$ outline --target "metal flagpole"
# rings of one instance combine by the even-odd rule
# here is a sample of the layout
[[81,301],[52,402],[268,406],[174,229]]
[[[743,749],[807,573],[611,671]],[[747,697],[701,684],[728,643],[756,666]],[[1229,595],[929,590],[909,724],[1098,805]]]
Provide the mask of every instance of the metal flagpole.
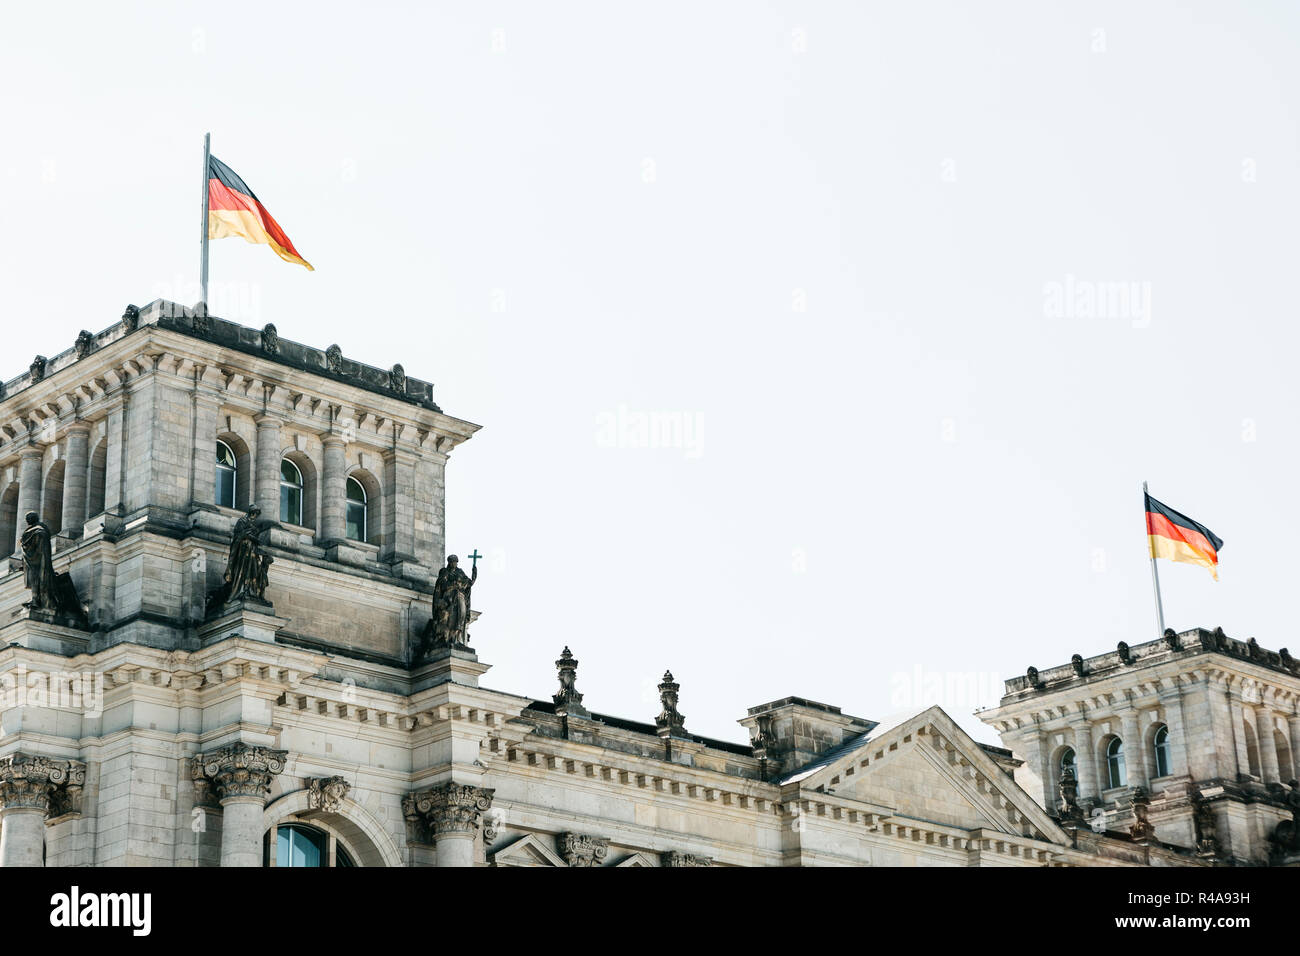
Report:
[[[1149,531],[1148,534],[1148,549],[1150,557],[1158,627],[1158,638],[1163,637],[1165,629],[1162,602],[1155,555],[1151,549]],[[1148,491],[1147,482],[1144,481],[1142,486],[1144,495],[1144,521],[1147,508],[1147,501]]]
[[200,271],[201,293],[200,301],[203,307],[203,314],[207,315],[208,283],[209,199],[210,133],[205,133],[204,145],[202,191],[201,267]]

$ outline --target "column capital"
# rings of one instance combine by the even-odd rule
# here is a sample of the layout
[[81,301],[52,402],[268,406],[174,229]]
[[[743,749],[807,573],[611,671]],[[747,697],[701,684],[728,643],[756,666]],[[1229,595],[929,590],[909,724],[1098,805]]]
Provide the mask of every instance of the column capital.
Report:
[[0,758],[0,811],[15,809],[35,809],[57,815],[79,811],[81,791],[85,781],[86,766],[78,761],[26,754],[19,752]]
[[405,807],[423,820],[434,839],[446,835],[472,835],[479,825],[479,815],[491,809],[494,789],[454,783],[448,783],[436,787],[410,794],[408,801],[404,801]]
[[590,835],[570,832],[561,833],[558,843],[561,855],[570,867],[589,867],[601,865],[607,856],[608,852],[609,839]]
[[215,787],[220,801],[223,805],[229,801],[244,799],[262,800],[269,791],[272,777],[284,771],[288,752],[238,742],[201,755],[196,758],[196,768]]
[[661,866],[666,867],[708,867],[713,865],[712,858],[693,854],[684,853],[677,851],[669,851],[661,854]]

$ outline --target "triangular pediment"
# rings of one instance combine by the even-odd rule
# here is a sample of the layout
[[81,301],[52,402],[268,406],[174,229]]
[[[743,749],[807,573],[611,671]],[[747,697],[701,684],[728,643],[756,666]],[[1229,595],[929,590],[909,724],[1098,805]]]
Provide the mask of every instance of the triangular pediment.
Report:
[[1064,845],[1070,840],[1056,823],[986,752],[937,705],[904,720],[876,728],[810,766],[784,777],[782,784],[798,783],[801,792],[826,792],[877,807],[889,808],[902,817],[970,830],[978,829],[1029,837]]
[[654,867],[659,865],[641,853],[633,853],[619,862],[615,867]]
[[564,860],[547,845],[547,841],[535,834],[529,834],[490,855],[492,865],[502,867],[563,867],[567,866]]

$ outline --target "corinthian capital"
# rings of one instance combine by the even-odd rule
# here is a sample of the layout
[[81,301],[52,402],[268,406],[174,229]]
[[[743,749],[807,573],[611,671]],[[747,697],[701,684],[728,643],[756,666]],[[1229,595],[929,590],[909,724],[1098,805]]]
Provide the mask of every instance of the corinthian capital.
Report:
[[609,839],[579,833],[567,832],[560,835],[559,843],[560,853],[570,867],[588,867],[601,865],[608,854]]
[[494,790],[462,784],[449,783],[410,795],[409,807],[424,820],[435,838],[448,833],[472,833],[478,828],[480,815],[491,808]]
[[249,745],[239,742],[201,755],[198,759],[197,766],[204,778],[210,781],[222,802],[230,799],[254,797],[261,799],[269,792],[272,777],[282,772],[285,766],[287,751]]
[[79,811],[81,791],[85,781],[85,765],[77,761],[16,753],[0,758],[0,810],[15,809],[38,809],[48,814],[53,810],[58,815]]

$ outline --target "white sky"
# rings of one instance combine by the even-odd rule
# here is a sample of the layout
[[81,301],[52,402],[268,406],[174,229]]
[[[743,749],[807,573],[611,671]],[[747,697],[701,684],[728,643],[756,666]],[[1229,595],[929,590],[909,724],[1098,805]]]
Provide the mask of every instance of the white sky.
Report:
[[[255,327],[273,320],[283,336],[429,379],[445,411],[486,427],[453,455],[448,477],[449,548],[483,552],[473,639],[495,688],[550,698],[557,654],[568,643],[581,662],[578,685],[591,709],[650,721],[659,710],[654,684],[671,667],[691,731],[743,741],[744,708],[795,693],[874,719],[934,702],[925,688],[965,677],[982,691],[937,699],[967,728],[994,739],[969,713],[997,701],[1001,679],[1155,636],[1139,484],[1224,537],[1220,583],[1188,565],[1161,565],[1169,625],[1214,627],[1294,652],[1296,377],[1298,15],[1284,3],[660,3],[358,4],[82,4],[82,12],[34,3],[7,10],[0,45],[0,258],[4,379],[158,295],[193,302],[197,272],[202,132],[275,215],[316,273],[233,238],[212,244],[213,311]],[[1151,304],[1136,315],[1053,314],[1051,282],[1088,292],[1103,282],[1135,283]],[[636,434],[599,428],[617,412],[680,414],[693,430],[683,448],[634,448]]]

